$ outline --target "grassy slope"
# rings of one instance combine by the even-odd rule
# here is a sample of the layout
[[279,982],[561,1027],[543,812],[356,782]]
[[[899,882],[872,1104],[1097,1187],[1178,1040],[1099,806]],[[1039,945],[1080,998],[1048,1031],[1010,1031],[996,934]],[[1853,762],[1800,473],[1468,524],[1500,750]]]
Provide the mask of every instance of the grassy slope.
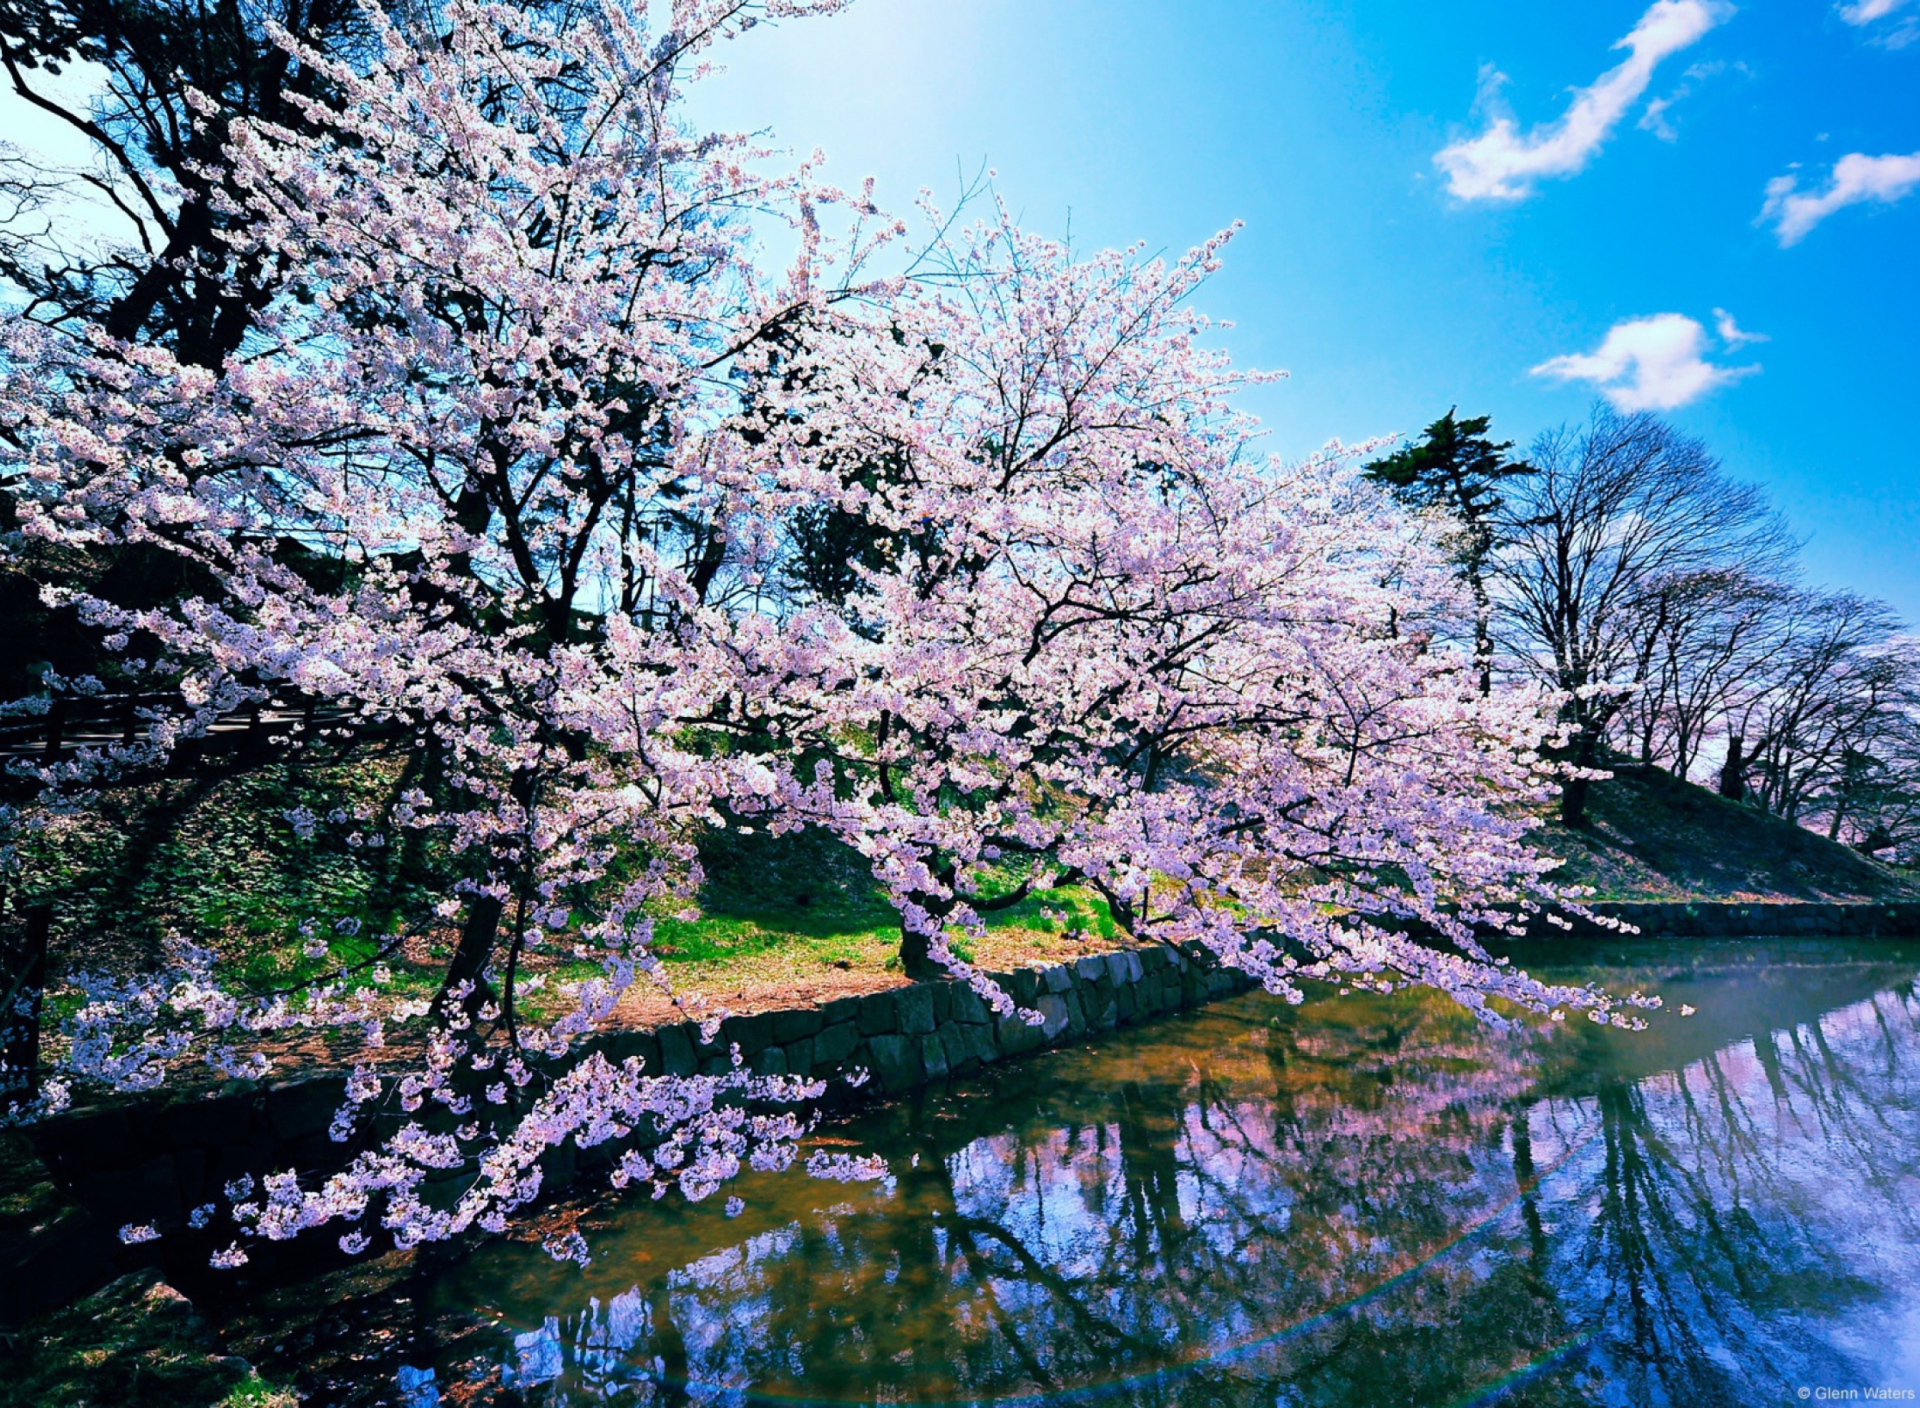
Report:
[[1846,901],[1920,898],[1920,877],[1876,862],[1800,827],[1727,800],[1713,792],[1660,771],[1622,770],[1611,780],[1594,784],[1588,824],[1576,830],[1551,823],[1538,834],[1537,841],[1566,862],[1559,878],[1592,886],[1601,899],[1646,900]]

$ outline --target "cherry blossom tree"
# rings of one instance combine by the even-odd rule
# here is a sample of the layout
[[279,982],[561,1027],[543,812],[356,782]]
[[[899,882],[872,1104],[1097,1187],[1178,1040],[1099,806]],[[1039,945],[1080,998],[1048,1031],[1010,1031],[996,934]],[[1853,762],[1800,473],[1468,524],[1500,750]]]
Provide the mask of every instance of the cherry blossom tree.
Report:
[[[909,964],[952,968],[943,936],[997,906],[1055,884],[1091,885],[1136,938],[1202,945],[1285,992],[1298,971],[1439,983],[1479,1004],[1483,984],[1553,1006],[1489,965],[1472,932],[1549,896],[1521,834],[1547,783],[1532,761],[1544,734],[1542,697],[1522,691],[1484,700],[1461,653],[1434,644],[1438,620],[1472,612],[1451,584],[1446,558],[1338,455],[1287,468],[1264,458],[1230,400],[1247,378],[1202,346],[1187,298],[1217,263],[1224,236],[1167,265],[1118,251],[1083,262],[1000,216],[941,242],[866,330],[848,329],[787,377],[808,389],[787,415],[791,492],[834,495],[833,512],[864,523],[887,548],[831,613],[799,603],[781,632],[768,617],[742,618],[755,644],[735,689],[815,771],[784,774],[768,815],[829,825],[868,855],[902,911]],[[1014,862],[1024,873],[1012,891],[982,898],[990,873]],[[841,471],[823,482],[818,446]]]
[[[501,1226],[540,1191],[542,1156],[561,1145],[627,1144],[614,1178],[704,1197],[744,1162],[788,1163],[818,1083],[745,1073],[670,1078],[584,1046],[633,982],[658,977],[651,924],[694,892],[693,836],[713,824],[824,828],[865,857],[899,908],[910,969],[967,977],[1005,1014],[1015,1004],[949,947],[998,903],[1068,883],[1092,887],[1135,940],[1195,946],[1297,1000],[1305,976],[1367,987],[1432,984],[1497,1022],[1516,1008],[1629,1022],[1603,993],[1543,985],[1489,957],[1474,933],[1560,901],[1523,833],[1552,786],[1538,760],[1554,701],[1524,689],[1482,696],[1454,625],[1471,618],[1444,553],[1336,452],[1297,466],[1273,462],[1231,400],[1249,378],[1207,347],[1188,300],[1218,261],[1225,236],[1169,263],[1126,250],[1083,259],[994,215],[969,227],[927,210],[932,234],[910,249],[905,224],[738,137],[691,130],[679,101],[717,39],[834,4],[678,0],[659,29],[617,2],[557,14],[457,0],[429,20],[367,11],[368,51],[351,63],[277,35],[327,99],[291,97],[304,122],[230,121],[221,214],[240,267],[283,271],[242,346],[214,367],[96,325],[6,323],[0,467],[26,542],[140,545],[188,563],[204,589],[159,607],[74,588],[66,599],[133,671],[177,702],[145,711],[140,737],[37,764],[40,810],[80,806],[104,778],[157,766],[220,718],[288,690],[408,742],[416,781],[383,810],[289,813],[288,826],[366,848],[432,835],[452,863],[436,917],[459,935],[432,1001],[389,997],[376,959],[284,994],[251,993],[184,942],[157,972],[84,976],[51,1107],[74,1078],[151,1089],[203,1058],[224,1073],[262,1074],[276,1032],[339,1027],[378,1047],[389,1023],[433,1018],[414,1068],[358,1067],[334,1132],[360,1152],[315,1187],[283,1172],[229,1190],[236,1239],[215,1264],[243,1263],[246,1242],[337,1223],[356,1252],[372,1219],[403,1245]],[[533,1023],[518,1003],[527,952],[557,941],[601,962],[567,1014]],[[823,527],[858,549],[820,572]],[[839,1159],[816,1171],[868,1177],[871,1165]]]

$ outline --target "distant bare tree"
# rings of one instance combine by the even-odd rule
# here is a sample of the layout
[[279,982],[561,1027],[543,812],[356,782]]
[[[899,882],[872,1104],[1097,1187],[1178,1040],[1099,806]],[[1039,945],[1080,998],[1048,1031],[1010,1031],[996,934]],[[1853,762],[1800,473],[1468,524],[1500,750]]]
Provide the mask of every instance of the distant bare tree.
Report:
[[1702,584],[1734,572],[1762,580],[1784,572],[1793,543],[1759,490],[1728,480],[1703,445],[1648,415],[1622,416],[1603,406],[1580,429],[1565,428],[1540,436],[1528,458],[1537,469],[1506,506],[1493,568],[1495,609],[1510,667],[1563,691],[1564,759],[1571,767],[1562,796],[1562,819],[1572,825],[1584,820],[1589,774],[1602,760],[1604,742],[1623,710],[1654,678],[1677,614],[1692,612]]
[[1898,620],[1885,604],[1850,593],[1798,593],[1757,659],[1745,695],[1727,715],[1728,760],[1723,769],[1723,793],[1749,794],[1756,803],[1789,820],[1802,821],[1811,804],[1845,786],[1850,770],[1857,783],[1865,760],[1905,725],[1920,693],[1913,652],[1897,645]]
[[1634,754],[1643,766],[1662,765],[1679,777],[1691,776],[1705,742],[1723,726],[1729,710],[1750,690],[1756,667],[1784,605],[1794,594],[1792,587],[1733,567],[1677,579],[1662,590],[1665,597],[1653,615],[1657,628],[1648,641],[1652,648],[1646,682],[1621,710],[1621,748]]
[[1905,865],[1920,863],[1920,722],[1909,709],[1888,712],[1871,749],[1851,749],[1843,758],[1839,776],[1831,788],[1812,799],[1805,820],[1817,824],[1824,820],[1827,835],[1875,858]]

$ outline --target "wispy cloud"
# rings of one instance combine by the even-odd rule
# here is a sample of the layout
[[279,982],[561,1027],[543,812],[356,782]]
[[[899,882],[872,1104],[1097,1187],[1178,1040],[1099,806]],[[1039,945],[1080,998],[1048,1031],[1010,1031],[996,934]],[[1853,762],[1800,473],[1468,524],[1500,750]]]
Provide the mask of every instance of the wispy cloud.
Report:
[[1837,6],[1838,15],[1845,23],[1857,27],[1877,26],[1876,32],[1868,37],[1871,41],[1889,48],[1903,48],[1920,36],[1920,18],[1910,16],[1890,25],[1878,25],[1879,21],[1887,19],[1905,8],[1910,0],[1854,0]]
[[1826,190],[1816,193],[1798,191],[1798,178],[1791,174],[1777,177],[1768,184],[1760,221],[1774,220],[1779,243],[1784,247],[1796,244],[1826,217],[1847,206],[1873,201],[1891,205],[1920,187],[1920,151],[1909,155],[1890,154],[1873,158],[1857,152],[1842,157],[1835,165]]
[[[1669,93],[1649,99],[1636,125],[1639,129],[1651,132],[1662,141],[1671,142],[1678,140],[1678,133],[1666,116],[1668,111],[1691,94],[1695,83],[1716,77],[1729,69],[1725,62],[1694,63],[1684,71],[1681,82]],[[1749,73],[1744,62],[1732,65],[1733,70],[1742,74]]]
[[[1587,87],[1576,90],[1569,108],[1559,120],[1522,134],[1512,116],[1498,113],[1482,135],[1451,144],[1435,155],[1435,163],[1447,174],[1450,193],[1463,200],[1517,200],[1531,194],[1536,179],[1578,173],[1627,112],[1643,96],[1660,61],[1694,43],[1733,11],[1720,0],[1656,0],[1626,37],[1612,47],[1628,49],[1629,57]],[[1483,87],[1483,103],[1495,94],[1501,75],[1490,74]]]
[[1688,94],[1690,89],[1683,85],[1672,94],[1650,100],[1636,125],[1642,130],[1650,131],[1662,141],[1672,142],[1677,140],[1678,134],[1674,127],[1666,120],[1665,112]]
[[1716,333],[1723,344],[1731,350],[1749,343],[1764,342],[1770,340],[1768,335],[1744,331],[1738,327],[1731,313],[1724,309],[1714,308]]
[[[1728,367],[1708,361],[1705,356],[1709,340],[1705,329],[1697,320],[1678,313],[1664,313],[1615,324],[1595,352],[1560,356],[1532,368],[1530,374],[1565,381],[1589,381],[1615,407],[1624,412],[1672,410],[1692,402],[1716,388],[1760,370],[1758,366]],[[1761,337],[1741,332],[1724,310],[1716,310],[1723,342],[1730,348]]]
[[1908,0],[1856,0],[1858,2],[1839,6],[1839,13],[1842,21],[1855,26],[1865,26],[1894,13],[1904,7]]

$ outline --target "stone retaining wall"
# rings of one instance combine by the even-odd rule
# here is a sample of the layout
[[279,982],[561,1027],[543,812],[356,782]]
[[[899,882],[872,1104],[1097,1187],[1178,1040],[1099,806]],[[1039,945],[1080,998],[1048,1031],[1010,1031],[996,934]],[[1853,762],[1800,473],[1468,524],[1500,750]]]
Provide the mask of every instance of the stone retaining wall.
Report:
[[[640,1055],[647,1070],[680,1076],[725,1070],[734,1044],[753,1072],[828,1078],[831,1106],[887,1096],[994,1062],[1204,1003],[1249,987],[1245,977],[1159,948],[1091,955],[1062,966],[994,975],[1022,1006],[1042,1014],[1042,1026],[996,1016],[970,988],[953,981],[921,982],[810,1007],[727,1018],[712,1043],[703,1043],[697,1023],[606,1034],[593,1044],[613,1061]],[[238,1175],[293,1168],[310,1175],[338,1165],[342,1150],[326,1132],[345,1091],[342,1076],[329,1075],[233,1088],[195,1098],[128,1100],[51,1119],[34,1130],[39,1150],[57,1179],[90,1215],[67,1235],[44,1242],[0,1278],[0,1319],[10,1320],[68,1299],[159,1255],[205,1261],[199,1238],[183,1232],[190,1208],[220,1199],[221,1186]],[[122,1249],[110,1232],[129,1224],[153,1223],[164,1234],[158,1243]],[[550,1156],[546,1186],[562,1188],[575,1177],[577,1160],[571,1144]],[[857,1090],[840,1079],[860,1069],[871,1078]],[[262,1246],[257,1262],[283,1250]]]

